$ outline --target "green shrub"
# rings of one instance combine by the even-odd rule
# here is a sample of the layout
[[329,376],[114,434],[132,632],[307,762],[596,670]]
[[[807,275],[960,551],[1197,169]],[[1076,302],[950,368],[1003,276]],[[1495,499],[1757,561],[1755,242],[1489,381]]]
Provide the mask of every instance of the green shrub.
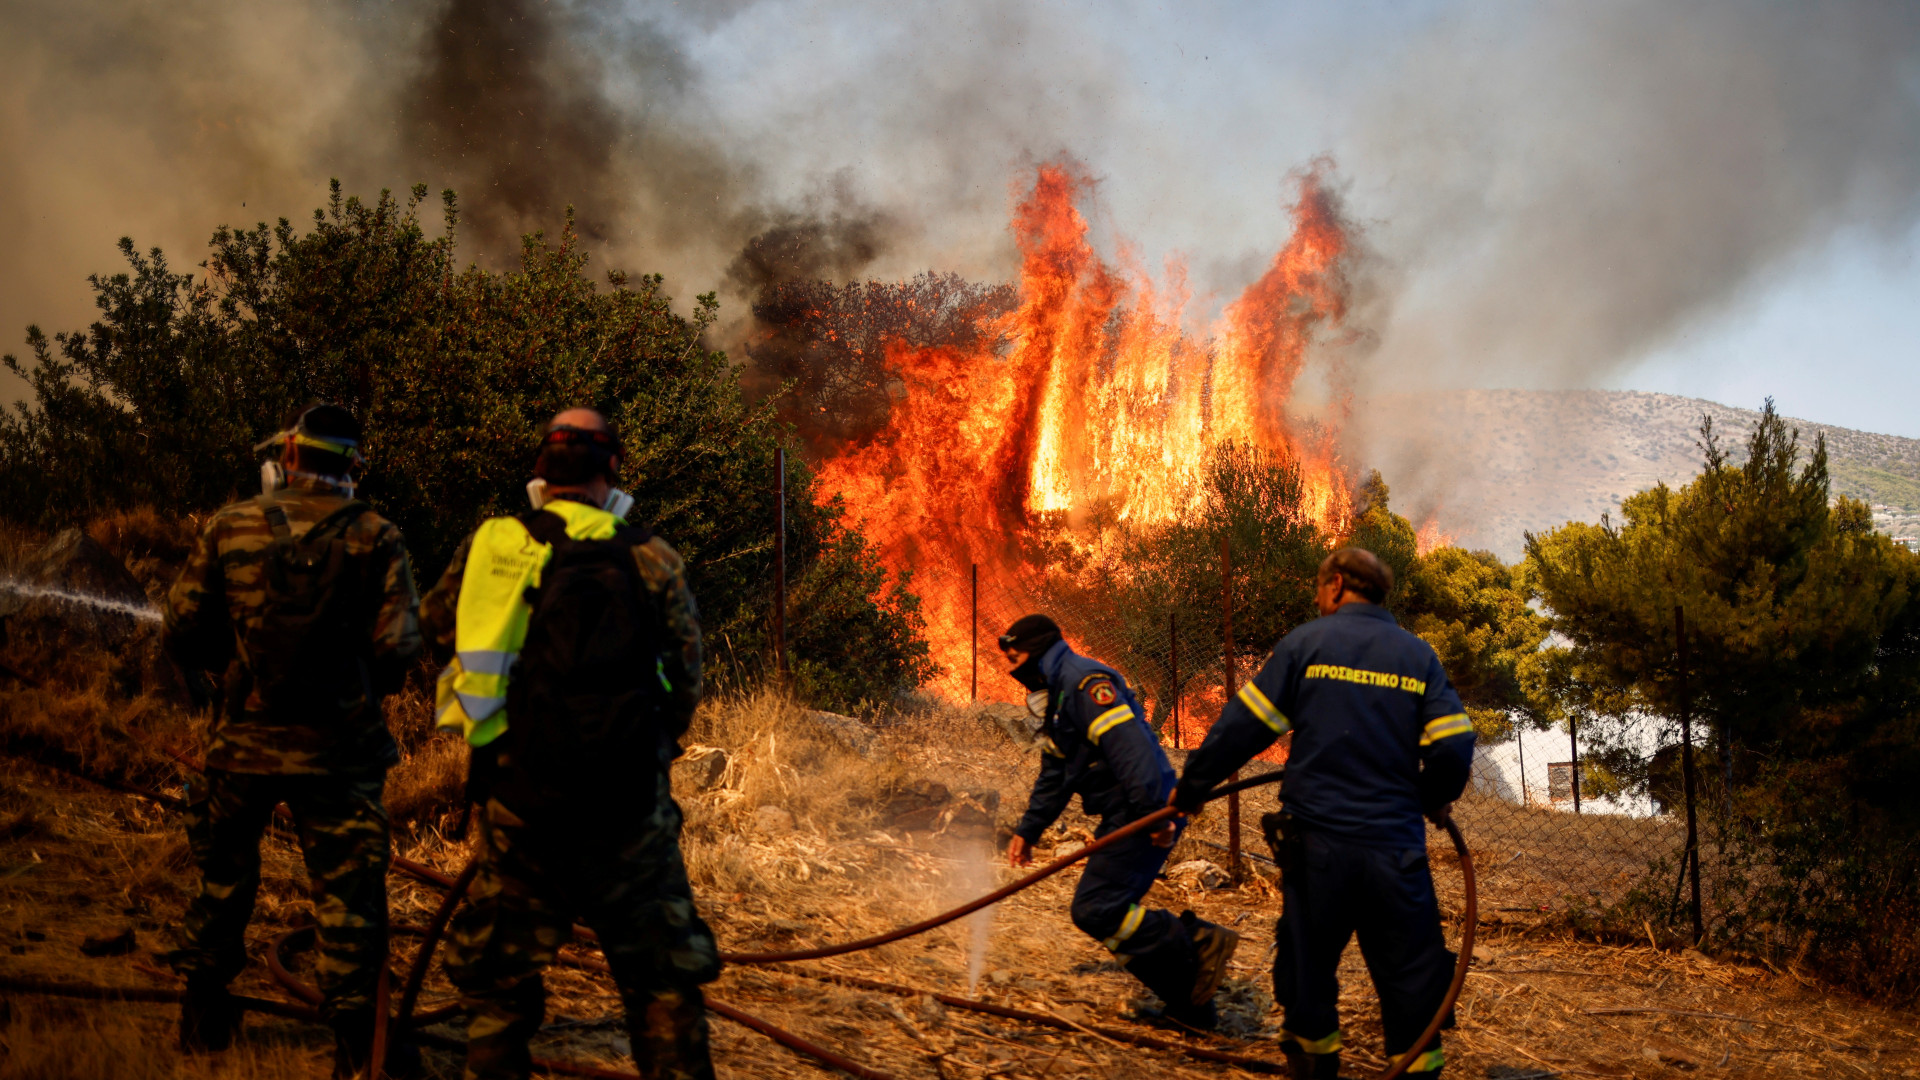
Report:
[[[289,409],[312,400],[334,400],[357,412],[367,430],[363,495],[404,529],[424,587],[442,570],[461,537],[488,516],[521,510],[540,425],[561,407],[588,403],[606,412],[626,443],[621,485],[637,498],[633,518],[650,523],[686,556],[719,675],[739,680],[764,670],[776,519],[776,449],[792,440],[770,401],[747,405],[728,357],[701,342],[718,309],[712,293],[698,297],[691,320],[675,313],[658,277],[609,273],[603,289],[587,277],[570,218],[556,245],[530,235],[518,271],[499,273],[457,264],[455,199],[446,193],[442,234],[430,237],[420,222],[423,186],[403,204],[384,194],[372,203],[343,197],[336,182],[330,202],[302,233],[288,223],[215,231],[202,276],[174,273],[158,249],[143,255],[123,239],[128,272],[90,279],[102,317],[86,331],[49,337],[29,329],[30,361],[4,360],[30,386],[30,400],[0,419],[0,516],[50,527],[142,505],[173,515],[197,513],[258,489],[252,445],[276,429]],[[830,708],[883,699],[924,679],[929,666],[914,604],[843,521],[838,502],[817,505],[812,470],[790,453],[786,475],[789,569],[795,604],[793,649],[804,689]]]

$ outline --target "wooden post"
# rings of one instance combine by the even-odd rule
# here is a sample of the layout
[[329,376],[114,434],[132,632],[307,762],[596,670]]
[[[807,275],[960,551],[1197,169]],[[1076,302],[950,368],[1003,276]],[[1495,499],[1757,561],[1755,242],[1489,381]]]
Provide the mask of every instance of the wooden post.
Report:
[[1687,651],[1683,608],[1676,604],[1675,615],[1678,701],[1682,738],[1682,766],[1687,825],[1685,858],[1690,861],[1691,915],[1695,945],[1699,944],[1704,933],[1698,846],[1695,767],[1691,734],[1690,701],[1687,683]]
[[1183,749],[1180,725],[1180,686],[1178,660],[1177,615],[1170,611],[1169,618],[1170,663],[1171,670],[1170,677],[1171,719],[1173,726],[1173,745],[1175,749]]
[[970,564],[970,655],[970,701],[977,701],[978,643],[978,562]]
[[785,484],[786,460],[784,446],[776,450],[777,501],[775,560],[775,599],[773,616],[776,669],[780,681],[784,686],[788,673],[786,642],[786,528]]
[[[1223,593],[1223,649],[1225,701],[1231,703],[1236,692],[1232,619],[1230,538],[1222,536],[1221,565]],[[1240,846],[1240,799],[1237,791],[1228,796],[1228,813],[1230,874],[1236,885],[1244,880]],[[1237,782],[1240,773],[1236,770],[1229,779]]]

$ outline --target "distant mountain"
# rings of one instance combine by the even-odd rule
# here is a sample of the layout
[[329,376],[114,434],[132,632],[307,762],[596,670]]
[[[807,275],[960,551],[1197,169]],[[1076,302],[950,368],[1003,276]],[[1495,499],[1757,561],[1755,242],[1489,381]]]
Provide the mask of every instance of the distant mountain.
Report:
[[[1524,531],[1543,531],[1572,520],[1597,522],[1603,512],[1616,511],[1622,498],[1661,481],[1678,486],[1700,471],[1699,425],[1703,414],[1712,416],[1716,433],[1737,461],[1759,412],[1698,399],[1644,392],[1461,390],[1381,397],[1360,407],[1354,425],[1359,444],[1387,448],[1374,456],[1393,487],[1395,508],[1420,520],[1430,515],[1463,547],[1489,549],[1510,560],[1521,555]],[[1872,505],[1876,527],[1896,537],[1920,537],[1920,441],[1792,419],[1807,452],[1817,435],[1825,435],[1834,492],[1860,498]]]

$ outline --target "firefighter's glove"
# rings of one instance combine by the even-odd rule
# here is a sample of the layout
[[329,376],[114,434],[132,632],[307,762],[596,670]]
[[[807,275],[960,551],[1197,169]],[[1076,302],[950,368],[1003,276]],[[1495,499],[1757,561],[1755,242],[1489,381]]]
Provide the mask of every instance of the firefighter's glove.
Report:
[[1181,814],[1190,816],[1199,812],[1206,800],[1209,789],[1193,787],[1186,778],[1182,778],[1174,790],[1170,802]]
[[1262,833],[1277,864],[1283,867],[1287,865],[1287,825],[1291,817],[1282,811],[1274,811],[1263,814],[1259,820]]

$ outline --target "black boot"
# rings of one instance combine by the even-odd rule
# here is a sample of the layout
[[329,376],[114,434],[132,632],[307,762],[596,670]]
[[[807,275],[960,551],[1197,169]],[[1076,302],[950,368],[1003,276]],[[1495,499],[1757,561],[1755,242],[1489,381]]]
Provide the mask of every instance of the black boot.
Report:
[[241,1012],[225,985],[189,979],[183,999],[178,1031],[181,1050],[190,1053],[221,1051],[229,1048],[241,1022]]
[[704,997],[698,986],[652,988],[623,993],[633,1058],[641,1076],[663,1080],[713,1080],[715,1074],[711,1059]]
[[1142,951],[1118,956],[1128,971],[1163,1002],[1162,1010],[1141,1010],[1138,1018],[1149,1021],[1167,1021],[1169,1026],[1192,1028],[1205,1031],[1214,1029],[1217,1019],[1210,994],[1196,1004],[1194,990],[1200,962],[1185,922],[1176,921],[1162,937]]
[[[335,1080],[354,1080],[368,1075],[372,1057],[376,1014],[370,1010],[339,1014],[329,1023],[335,1032],[336,1048],[333,1076]],[[388,1039],[381,1075],[392,1080],[413,1080],[424,1075],[424,1067],[418,1048],[409,1041],[398,1037],[399,1033],[389,1026]]]
[[1228,928],[1199,919],[1192,911],[1181,912],[1180,920],[1192,941],[1196,959],[1196,968],[1190,1000],[1197,1007],[1211,1002],[1225,976],[1228,965],[1240,941],[1240,935]]
[[1282,1044],[1283,1053],[1290,1067],[1292,1080],[1339,1080],[1340,1055],[1338,1051],[1325,1054],[1309,1054],[1295,1043],[1289,1041]]
[[373,1010],[337,1014],[328,1023],[334,1032],[336,1050],[332,1075],[335,1080],[351,1080],[366,1076],[372,1054],[375,1019]]

